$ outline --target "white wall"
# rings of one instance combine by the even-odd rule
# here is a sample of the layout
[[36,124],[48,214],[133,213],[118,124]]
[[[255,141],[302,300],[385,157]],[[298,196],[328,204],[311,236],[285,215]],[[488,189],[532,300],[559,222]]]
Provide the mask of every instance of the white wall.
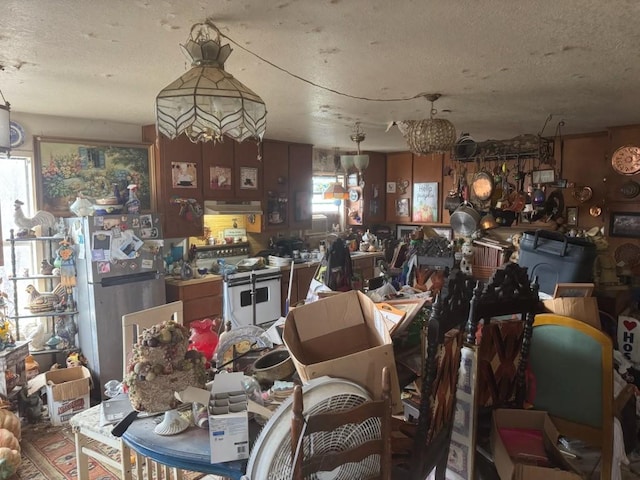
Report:
[[20,124],[24,129],[26,136],[24,144],[19,148],[12,150],[12,155],[33,157],[33,142],[34,136],[53,137],[60,137],[72,139],[117,141],[141,143],[141,126],[132,124],[73,118],[42,115],[21,113],[11,111],[11,120]]

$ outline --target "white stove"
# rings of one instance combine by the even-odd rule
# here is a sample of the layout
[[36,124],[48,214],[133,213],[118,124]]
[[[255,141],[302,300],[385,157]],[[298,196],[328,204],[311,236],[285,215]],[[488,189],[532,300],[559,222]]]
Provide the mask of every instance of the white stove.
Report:
[[206,268],[211,271],[216,271],[214,265],[218,264],[218,260],[221,259],[228,265],[236,265],[239,261],[249,258],[249,242],[207,246],[200,246],[196,247],[195,259],[197,268]]
[[276,321],[281,315],[281,270],[277,267],[266,267],[264,268],[224,274],[223,283],[223,297],[224,321],[230,321],[234,327],[252,325],[259,325]]

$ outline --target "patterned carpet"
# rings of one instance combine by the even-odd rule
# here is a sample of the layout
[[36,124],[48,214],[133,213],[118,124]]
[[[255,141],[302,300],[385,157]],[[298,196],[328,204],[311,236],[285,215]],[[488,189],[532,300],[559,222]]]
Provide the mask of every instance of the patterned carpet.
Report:
[[[70,427],[53,427],[47,422],[34,425],[29,425],[23,428],[21,445],[22,449],[22,463],[17,473],[13,478],[21,480],[52,480],[77,479],[77,474],[74,437]],[[91,480],[118,480],[119,476],[109,466],[103,466],[96,461],[90,460],[89,470]],[[106,455],[116,458],[118,453],[105,445],[99,450]]]
[[[21,446],[22,450],[22,463],[17,473],[9,480],[77,480],[77,474],[74,435],[70,427],[55,427],[46,422],[42,422],[34,425],[23,426]],[[93,459],[89,459],[90,480],[120,480],[119,476],[114,469],[108,466],[104,466]],[[118,451],[97,442],[93,448],[112,458],[118,458]],[[189,472],[185,474],[185,479],[194,480],[202,478],[202,474]]]

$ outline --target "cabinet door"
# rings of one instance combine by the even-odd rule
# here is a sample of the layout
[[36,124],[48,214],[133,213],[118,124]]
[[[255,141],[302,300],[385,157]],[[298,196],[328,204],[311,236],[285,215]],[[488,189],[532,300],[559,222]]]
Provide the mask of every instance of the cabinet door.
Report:
[[[155,142],[154,166],[157,197],[156,204],[158,212],[163,213],[163,237],[168,238],[176,238],[203,235],[203,216],[197,217],[190,210],[190,200],[202,206],[203,202],[203,193],[202,155],[201,144],[191,142],[186,136],[182,135],[172,140],[160,135],[156,138],[155,125],[143,126],[143,140]],[[183,199],[186,203],[181,203],[175,199]]]
[[387,170],[386,183],[392,183],[394,192],[390,193],[386,193],[386,221],[393,223],[409,223],[411,219],[412,170],[413,162],[413,156],[411,152],[387,153],[386,172]]
[[317,269],[317,265],[296,269],[297,297],[297,303],[305,299],[308,293],[311,282],[314,276]]
[[263,205],[265,212],[265,216],[264,220],[266,229],[280,229],[288,227],[289,215],[289,144],[284,142],[265,140],[263,143],[263,156],[262,160],[263,172],[263,186],[264,190]]
[[234,191],[236,199],[249,200],[262,200],[263,187],[262,182],[263,177],[262,172],[263,167],[262,162],[258,157],[261,151],[254,141],[248,140],[234,145]]
[[202,145],[203,165],[203,193],[205,199],[231,199],[235,197],[234,186],[237,182],[234,170],[234,146],[235,142],[226,138],[224,142],[208,142]]
[[386,154],[377,152],[368,152],[369,158],[369,165],[364,173],[364,177],[365,185],[362,193],[363,199],[363,217],[366,224],[381,223],[385,222],[385,210],[386,204],[385,200],[386,162]]
[[[289,144],[289,225],[290,229],[310,229],[312,226],[312,212],[311,208],[312,194],[312,146],[305,144]],[[306,297],[306,290],[304,294]]]

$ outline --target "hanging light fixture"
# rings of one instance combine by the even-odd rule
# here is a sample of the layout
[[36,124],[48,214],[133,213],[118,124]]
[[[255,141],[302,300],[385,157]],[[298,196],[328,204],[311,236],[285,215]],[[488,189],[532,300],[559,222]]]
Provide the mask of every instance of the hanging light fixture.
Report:
[[366,139],[366,135],[360,128],[360,122],[356,122],[353,128],[353,134],[350,136],[351,140],[357,144],[357,155],[340,155],[340,164],[347,174],[350,168],[355,167],[360,174],[369,166],[369,156],[367,155],[361,154],[360,147],[360,143]]
[[5,104],[0,103],[0,153],[5,153],[9,158],[10,154],[11,145],[10,130],[10,104],[6,101],[0,89],[0,97]]
[[204,141],[220,141],[227,136],[239,142],[252,137],[261,142],[266,128],[266,107],[264,101],[255,93],[224,70],[224,64],[232,50],[229,44],[220,46],[220,31],[209,19],[204,23],[199,23],[192,26],[190,36],[186,44],[181,46],[184,54],[191,62],[192,68],[176,80],[160,91],[156,99],[156,119],[157,129],[171,140],[184,132],[193,142]]
[[449,120],[434,117],[437,112],[433,105],[436,100],[441,97],[441,94],[425,94],[424,97],[431,103],[430,118],[423,120],[400,121],[396,123],[399,129],[406,141],[412,153],[419,155],[423,155],[431,153],[443,153],[449,151],[456,141],[456,133],[455,128]]
[[341,200],[346,200],[349,195],[347,191],[344,187],[338,180],[338,170],[342,163],[342,156],[339,157],[337,148],[336,147],[334,157],[334,164],[336,175],[335,182],[331,183],[323,193],[323,198],[326,200],[334,200],[338,205]]

